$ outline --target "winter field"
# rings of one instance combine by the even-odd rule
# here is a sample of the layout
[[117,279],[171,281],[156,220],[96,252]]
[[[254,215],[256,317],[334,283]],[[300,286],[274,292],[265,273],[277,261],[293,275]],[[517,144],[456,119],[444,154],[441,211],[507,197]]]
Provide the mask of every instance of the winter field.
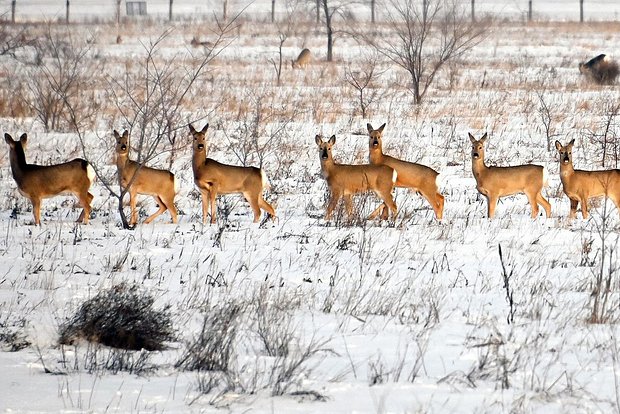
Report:
[[[441,69],[421,105],[414,105],[407,73],[353,37],[338,33],[332,63],[326,62],[323,28],[305,21],[293,25],[281,49],[285,62],[278,86],[274,69],[282,27],[241,18],[218,40],[215,22],[142,23],[5,26],[2,33],[40,39],[0,58],[0,131],[16,138],[28,133],[27,161],[52,164],[83,156],[97,169],[90,225],[74,224],[81,210],[72,196],[60,196],[43,201],[42,226],[33,226],[32,204],[17,191],[4,142],[0,153],[0,409],[4,412],[461,413],[620,413],[620,271],[617,258],[619,214],[611,202],[594,201],[589,219],[568,220],[569,200],[562,192],[555,141],[576,140],[573,156],[576,169],[616,168],[618,160],[618,85],[599,86],[584,81],[577,63],[601,53],[620,57],[620,24],[615,22],[492,23],[482,43]],[[341,163],[366,163],[368,158],[367,122],[377,127],[386,122],[383,151],[399,158],[428,165],[440,172],[446,210],[440,222],[425,199],[404,189],[394,189],[399,215],[389,223],[364,220],[379,202],[373,195],[357,197],[354,218],[348,219],[342,207],[331,222],[323,219],[329,191],[321,175],[315,135],[337,136],[333,157]],[[139,145],[153,150],[147,165],[172,170],[181,185],[176,198],[180,223],[171,225],[167,211],[151,224],[124,230],[118,209],[113,130],[131,130],[134,159]],[[58,342],[85,302],[107,292],[113,298],[95,310],[115,309],[115,300],[152,299],[157,316],[171,328],[160,351],[129,351],[98,345],[76,336],[64,345]],[[209,157],[229,164],[262,166],[272,185],[264,196],[276,208],[277,220],[253,224],[251,208],[239,194],[219,197],[217,224],[202,224],[201,199],[193,179],[190,122],[198,129],[208,122]],[[492,220],[486,218],[486,200],[477,191],[471,168],[469,132],[478,138],[487,132],[486,164],[506,166],[533,162],[548,167],[549,185],[543,192],[552,205],[552,218],[532,218],[525,195],[502,198]],[[372,69],[374,74],[365,92],[367,116],[362,118],[358,90],[346,80]],[[306,69],[291,70],[289,62],[306,46],[315,56]],[[158,208],[150,197],[140,196],[140,222]],[[51,99],[62,88],[66,101]],[[186,94],[179,92],[198,73]],[[116,322],[123,316],[105,315]]]

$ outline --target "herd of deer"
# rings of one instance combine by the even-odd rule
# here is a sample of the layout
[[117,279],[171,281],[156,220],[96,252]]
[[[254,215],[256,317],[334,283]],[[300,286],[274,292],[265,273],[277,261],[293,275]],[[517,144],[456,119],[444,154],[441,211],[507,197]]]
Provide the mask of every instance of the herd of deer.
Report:
[[[404,187],[418,192],[430,203],[438,220],[443,218],[444,196],[439,193],[437,182],[438,172],[426,166],[397,159],[384,154],[382,150],[382,135],[385,124],[376,129],[367,123],[369,138],[369,164],[349,165],[334,163],[332,149],[336,139],[335,135],[325,141],[317,134],[315,141],[318,148],[322,174],[329,186],[330,198],[324,218],[329,221],[340,199],[344,198],[347,214],[352,214],[352,195],[372,190],[383,202],[368,218],[388,219],[390,211],[393,219],[398,210],[392,196],[393,187]],[[93,196],[88,192],[95,176],[94,170],[85,159],[77,159],[61,164],[46,166],[27,163],[25,155],[27,136],[25,132],[17,142],[6,132],[5,139],[10,148],[9,154],[12,173],[20,193],[32,202],[35,225],[40,225],[40,209],[42,199],[70,192],[77,196],[83,209],[77,221],[88,224]],[[190,124],[189,129],[193,139],[193,153],[192,164],[195,183],[202,196],[202,220],[205,224],[210,206],[210,223],[216,222],[216,198],[218,194],[241,193],[249,203],[254,214],[254,223],[259,221],[262,209],[275,219],[275,210],[263,197],[262,193],[269,185],[262,169],[223,164],[207,157],[205,144],[209,123],[199,131]],[[551,206],[541,193],[546,184],[546,170],[541,166],[531,164],[505,167],[487,166],[484,161],[484,147],[487,137],[486,132],[480,140],[469,134],[472,147],[472,171],[477,183],[477,190],[488,199],[488,218],[494,217],[496,205],[500,197],[521,193],[526,195],[531,206],[533,218],[538,215],[540,203],[547,217],[551,217]],[[153,196],[160,209],[145,220],[148,224],[167,209],[170,213],[173,223],[177,223],[177,211],[173,201],[178,188],[174,174],[169,171],[151,168],[129,159],[129,131],[124,131],[122,135],[114,130],[117,169],[120,187],[130,194],[131,226],[137,223],[137,194]],[[579,202],[584,220],[588,215],[587,201],[592,197],[607,196],[620,211],[620,170],[586,171],[573,169],[572,157],[573,140],[564,146],[556,140],[555,145],[560,157],[560,176],[564,191],[570,200],[570,218],[575,218]]]

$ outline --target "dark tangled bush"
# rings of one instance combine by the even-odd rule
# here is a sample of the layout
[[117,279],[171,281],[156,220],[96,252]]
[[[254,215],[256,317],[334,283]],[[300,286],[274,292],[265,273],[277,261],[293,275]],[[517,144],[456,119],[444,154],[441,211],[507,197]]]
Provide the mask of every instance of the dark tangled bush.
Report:
[[121,284],[101,292],[94,297],[85,301],[68,321],[61,326],[59,343],[65,345],[73,344],[77,340],[82,339],[112,347],[128,350],[139,350],[144,349],[150,351],[161,350],[165,348],[164,343],[175,339],[168,305],[159,311],[153,308],[154,299],[148,294],[139,292],[137,285],[130,286]]

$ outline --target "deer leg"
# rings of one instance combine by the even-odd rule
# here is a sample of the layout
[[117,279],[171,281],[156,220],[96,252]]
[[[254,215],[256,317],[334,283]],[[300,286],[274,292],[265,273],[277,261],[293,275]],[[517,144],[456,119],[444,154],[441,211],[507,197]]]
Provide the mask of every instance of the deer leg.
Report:
[[576,218],[576,213],[579,201],[576,199],[569,198],[570,202],[570,211],[569,218],[572,219]]
[[153,196],[153,198],[156,202],[158,205],[158,211],[157,211],[146,219],[144,223],[144,224],[148,224],[152,222],[153,220],[167,210],[166,206],[160,196]]
[[35,225],[40,225],[40,215],[41,203],[41,199],[37,198],[32,198],[31,200],[33,207],[33,213]]
[[215,225],[216,221],[216,208],[217,210],[216,198],[217,194],[214,188],[213,187],[209,190],[210,196],[210,205],[211,219],[210,223]]
[[172,222],[176,224],[178,221],[178,212],[174,203],[174,193],[171,198],[161,199],[164,203],[167,209],[170,213],[172,220]]
[[87,191],[81,194],[76,194],[83,208],[81,213],[76,222],[81,222],[84,224],[88,224],[90,216],[92,199],[95,197]]
[[588,212],[587,197],[583,196],[580,197],[581,207],[583,219],[587,219],[588,217]]
[[381,218],[384,219],[383,215],[386,215],[386,211],[387,207],[385,204],[386,203],[382,203],[368,216],[368,220],[372,220],[381,215]]
[[549,202],[544,197],[540,191],[537,195],[536,199],[538,203],[538,204],[542,205],[546,213],[546,217],[549,218],[551,217],[551,206]]
[[137,223],[137,211],[136,207],[137,201],[137,191],[132,189],[130,189],[130,201],[131,219],[129,224],[132,225],[136,225]]
[[427,200],[433,209],[438,220],[442,220],[443,213],[444,197],[440,194],[434,189],[431,191],[422,190],[418,190],[423,197]]
[[202,223],[206,225],[207,214],[208,206],[209,208],[210,191],[208,190],[201,189],[200,192],[201,192],[202,204]]
[[536,218],[538,214],[539,210],[539,208],[537,202],[537,196],[533,194],[529,193],[526,194],[531,207],[531,216],[532,218]]
[[436,204],[435,213],[437,220],[442,220],[443,216],[443,212],[445,200],[444,196],[438,192],[436,192],[435,195],[435,202]]
[[392,213],[392,218],[395,218],[397,213],[397,207],[394,201],[391,193],[391,189],[388,191],[377,192],[377,194],[383,201],[382,207],[384,205],[387,207],[383,211],[381,217],[383,221],[389,218],[388,212],[391,211]]
[[271,216],[272,220],[275,220],[276,216],[274,208],[266,201],[264,199],[260,194],[258,199],[259,207],[263,209],[265,211]]
[[492,195],[487,195],[488,207],[487,212],[488,210],[488,218],[493,218],[495,213],[495,209],[498,201],[498,196]]
[[259,203],[258,199],[259,195],[252,192],[244,192],[243,194],[246,199],[250,205],[254,215],[254,219],[253,222],[256,223],[260,221],[260,217],[261,213],[259,206]]
[[330,220],[334,210],[341,196],[341,192],[337,191],[333,191],[330,196],[330,200],[326,210],[325,219],[326,221]]
[[345,209],[348,217],[350,218],[352,217],[353,209],[352,195],[348,194],[344,196]]

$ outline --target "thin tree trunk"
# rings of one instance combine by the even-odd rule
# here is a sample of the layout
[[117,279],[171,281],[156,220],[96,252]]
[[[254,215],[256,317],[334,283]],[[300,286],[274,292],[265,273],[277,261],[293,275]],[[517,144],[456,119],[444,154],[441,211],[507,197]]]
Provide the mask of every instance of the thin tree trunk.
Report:
[[121,0],[117,0],[116,15],[117,13],[117,25],[120,24],[121,12]]
[[371,23],[375,24],[375,12],[376,0],[371,0]]
[[320,8],[321,10],[320,4],[321,6],[321,0],[316,0],[316,24],[319,24],[320,22]]
[[579,0],[580,8],[580,22],[583,23],[584,19],[584,7],[583,9],[584,0]]
[[532,0],[529,0],[528,3],[528,22],[531,22],[532,20]]
[[227,8],[228,4],[228,0],[224,0],[223,5],[223,20],[226,21],[228,16],[228,12]]
[[472,22],[475,22],[475,0],[471,0],[471,16]]
[[16,0],[12,0],[11,5],[11,19],[12,23],[15,23],[15,18],[16,4]]
[[272,5],[271,10],[271,22],[274,23],[275,21],[275,6],[276,0],[272,0],[271,5]]
[[66,3],[66,23],[69,24],[70,18],[70,0],[67,0]]
[[172,21],[173,17],[173,0],[170,0],[169,3],[169,21]]

